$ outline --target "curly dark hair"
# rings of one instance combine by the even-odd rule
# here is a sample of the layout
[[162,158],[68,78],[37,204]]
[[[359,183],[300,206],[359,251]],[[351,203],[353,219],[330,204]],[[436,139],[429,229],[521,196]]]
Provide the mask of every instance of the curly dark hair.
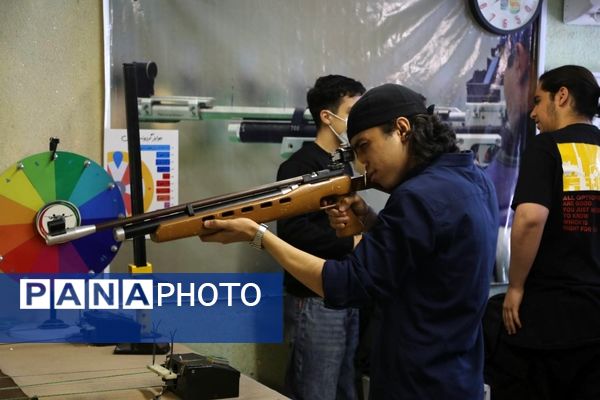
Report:
[[[451,127],[440,120],[438,116],[434,114],[419,114],[407,117],[411,125],[411,129],[408,134],[409,146],[409,152],[414,169],[422,168],[431,162],[441,154],[459,152],[455,133]],[[382,129],[385,134],[390,134],[395,128],[396,121],[398,116],[391,121],[383,125]]]

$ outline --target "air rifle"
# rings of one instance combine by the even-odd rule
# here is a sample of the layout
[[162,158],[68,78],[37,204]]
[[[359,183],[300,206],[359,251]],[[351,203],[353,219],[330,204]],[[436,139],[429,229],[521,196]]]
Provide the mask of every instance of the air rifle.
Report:
[[[87,225],[68,228],[51,229],[45,239],[48,245],[65,243],[107,229],[113,229],[114,239],[118,241],[149,234],[154,242],[164,242],[198,235],[209,231],[204,226],[204,221],[215,219],[227,219],[245,217],[260,223],[288,218],[333,207],[337,197],[368,188],[365,174],[351,177],[345,173],[344,166],[353,159],[353,152],[348,148],[341,148],[332,155],[332,162],[328,169],[253,188],[243,191],[209,198],[130,217],[106,222],[95,225]],[[362,232],[362,224],[355,215],[351,213],[351,221],[344,230],[337,232],[338,236],[349,236]]]

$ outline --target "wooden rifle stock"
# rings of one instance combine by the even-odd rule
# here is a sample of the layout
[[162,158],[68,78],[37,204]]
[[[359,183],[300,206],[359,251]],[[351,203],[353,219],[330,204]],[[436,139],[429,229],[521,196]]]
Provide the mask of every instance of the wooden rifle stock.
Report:
[[[331,207],[338,197],[350,194],[355,191],[367,188],[365,178],[361,176],[352,178],[346,175],[340,175],[324,180],[300,184],[288,191],[284,191],[258,199],[244,200],[213,209],[203,210],[193,215],[165,221],[159,225],[151,235],[152,240],[156,242],[164,242],[198,235],[211,232],[204,227],[204,221],[215,219],[230,219],[243,217],[248,218],[260,223],[283,219],[321,210]],[[361,221],[349,210],[351,221],[344,230],[339,230],[335,233],[339,236],[349,236],[360,233],[363,227]]]

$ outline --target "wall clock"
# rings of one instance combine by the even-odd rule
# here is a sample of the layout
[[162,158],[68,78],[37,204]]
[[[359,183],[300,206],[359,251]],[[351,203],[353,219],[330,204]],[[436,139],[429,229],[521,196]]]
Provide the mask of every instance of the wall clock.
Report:
[[520,30],[524,28],[535,20],[541,11],[542,0],[468,0],[469,5],[477,22],[484,28],[493,33],[504,35]]

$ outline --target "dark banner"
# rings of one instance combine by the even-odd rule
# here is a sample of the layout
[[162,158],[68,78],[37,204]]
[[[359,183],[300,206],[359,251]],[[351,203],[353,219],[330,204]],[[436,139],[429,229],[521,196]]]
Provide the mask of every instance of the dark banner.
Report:
[[224,274],[197,273],[193,274],[103,274],[95,276],[82,274],[28,275],[0,274],[0,301],[1,341],[10,343],[23,342],[129,343],[178,342],[278,343],[282,340],[282,273]]

